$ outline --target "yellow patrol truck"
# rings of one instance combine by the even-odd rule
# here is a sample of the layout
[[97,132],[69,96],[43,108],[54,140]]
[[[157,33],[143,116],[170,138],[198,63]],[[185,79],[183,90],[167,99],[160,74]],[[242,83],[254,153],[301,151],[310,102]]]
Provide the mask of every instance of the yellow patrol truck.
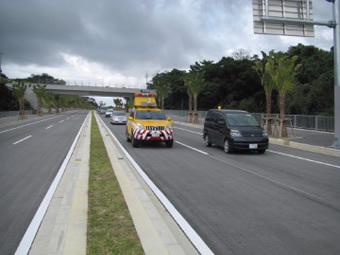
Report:
[[174,133],[173,129],[174,123],[170,117],[167,118],[162,110],[158,108],[156,102],[155,98],[155,94],[149,93],[135,93],[134,106],[128,119],[126,126],[126,138],[128,142],[131,142],[133,147],[138,147],[141,142],[154,141],[165,142],[167,148],[171,148],[173,145],[174,137]]

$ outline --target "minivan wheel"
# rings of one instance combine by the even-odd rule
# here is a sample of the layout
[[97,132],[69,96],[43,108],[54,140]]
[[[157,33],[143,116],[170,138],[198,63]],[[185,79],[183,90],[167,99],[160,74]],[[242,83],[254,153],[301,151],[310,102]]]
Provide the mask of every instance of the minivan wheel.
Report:
[[260,154],[264,154],[266,150],[264,149],[259,149],[258,152]]
[[209,143],[209,138],[207,133],[204,137],[205,145],[207,147],[211,147],[212,143],[210,141]]
[[231,150],[230,145],[228,140],[227,138],[224,142],[224,152],[229,154],[230,153],[232,152],[232,148]]

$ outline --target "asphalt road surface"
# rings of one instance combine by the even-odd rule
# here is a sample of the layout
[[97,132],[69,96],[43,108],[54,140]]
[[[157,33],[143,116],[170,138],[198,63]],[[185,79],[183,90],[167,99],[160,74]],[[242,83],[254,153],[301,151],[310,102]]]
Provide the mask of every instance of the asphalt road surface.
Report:
[[18,124],[0,128],[0,239],[0,254],[14,254],[15,251],[46,193],[54,179],[78,132],[88,113],[87,111],[80,111],[78,112],[68,112],[45,118],[26,121]]
[[125,125],[111,125],[108,118],[101,116],[116,137],[149,177],[167,197],[187,221],[197,232],[215,254],[340,254],[340,158],[270,144],[269,150],[263,155],[255,153],[241,153],[225,154],[221,147],[205,147],[202,137],[202,130],[179,125],[175,123],[175,142],[173,148],[166,148],[164,144],[145,144],[138,148],[132,148],[132,144],[125,141]]

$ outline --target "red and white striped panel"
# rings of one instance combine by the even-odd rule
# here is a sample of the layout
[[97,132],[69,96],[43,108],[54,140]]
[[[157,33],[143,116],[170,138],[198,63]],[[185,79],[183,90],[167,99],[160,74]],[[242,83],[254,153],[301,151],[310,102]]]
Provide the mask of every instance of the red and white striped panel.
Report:
[[[145,141],[152,140],[158,140],[165,141],[173,139],[173,131],[165,130],[154,131],[146,130],[136,128],[134,129],[133,130],[133,135],[136,140],[141,140]],[[155,136],[151,135],[153,134],[157,134]]]

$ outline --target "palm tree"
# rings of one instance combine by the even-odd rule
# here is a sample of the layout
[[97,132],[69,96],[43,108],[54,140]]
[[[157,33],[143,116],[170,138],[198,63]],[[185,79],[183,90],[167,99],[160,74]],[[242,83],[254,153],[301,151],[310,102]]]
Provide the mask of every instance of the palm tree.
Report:
[[42,116],[42,100],[46,93],[46,89],[45,91],[46,85],[33,85],[33,92],[34,92],[36,96],[38,101],[38,105],[37,114],[38,116]]
[[202,72],[198,73],[194,72],[190,72],[187,76],[185,80],[185,87],[186,85],[188,89],[189,101],[189,116],[190,116],[192,100],[192,96],[194,100],[194,111],[193,113],[194,117],[192,121],[194,123],[199,123],[197,110],[198,100],[198,95],[203,91],[205,83],[203,77],[204,73]]
[[155,86],[156,91],[158,96],[160,100],[160,106],[163,111],[164,109],[164,101],[167,96],[168,96],[170,89],[170,83],[166,82],[158,81],[160,80],[155,80],[154,82],[156,83]]
[[255,63],[254,70],[257,71],[260,77],[261,83],[265,91],[266,99],[266,128],[268,135],[272,135],[271,123],[269,123],[269,119],[271,114],[271,103],[272,89],[273,91],[275,85],[270,74],[266,68],[266,66],[268,62],[268,58],[273,58],[272,57],[272,56],[274,52],[273,50],[269,52],[269,57],[267,55],[265,52],[261,51],[262,55],[262,60],[260,60]]
[[280,127],[279,136],[280,138],[288,136],[287,131],[285,124],[285,98],[286,94],[295,84],[295,77],[299,68],[301,67],[301,64],[295,65],[295,63],[298,57],[294,56],[290,58],[286,56],[281,52],[275,53],[273,51],[273,58],[269,58],[266,68],[270,74],[275,86],[279,93],[280,103]]
[[18,118],[20,119],[24,119],[25,117],[24,102],[25,98],[25,94],[27,87],[27,85],[23,82],[19,82],[12,85],[12,89],[11,90],[14,97],[18,100],[19,104],[19,114]]
[[42,102],[44,106],[48,108],[48,114],[51,114],[52,112],[52,108],[56,108],[56,104],[54,94],[50,93],[46,93],[44,97],[42,98]]

